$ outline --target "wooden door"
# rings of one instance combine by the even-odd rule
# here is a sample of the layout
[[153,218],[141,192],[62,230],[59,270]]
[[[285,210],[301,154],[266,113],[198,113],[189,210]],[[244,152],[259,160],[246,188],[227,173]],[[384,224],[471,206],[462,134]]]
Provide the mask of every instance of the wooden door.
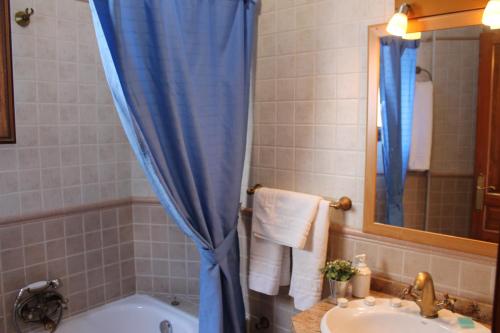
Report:
[[500,32],[481,33],[480,42],[480,53],[478,85],[478,98],[476,140],[475,174],[476,184],[472,222],[472,236],[478,239],[493,242],[498,242],[498,238],[500,226]]

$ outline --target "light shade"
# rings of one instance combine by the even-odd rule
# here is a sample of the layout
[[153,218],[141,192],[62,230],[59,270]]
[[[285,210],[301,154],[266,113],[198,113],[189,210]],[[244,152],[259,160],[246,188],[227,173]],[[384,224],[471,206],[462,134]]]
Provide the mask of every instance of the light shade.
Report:
[[417,40],[421,39],[421,32],[414,32],[412,33],[406,33],[402,38],[406,40]]
[[389,34],[393,35],[403,37],[406,33],[408,23],[408,19],[406,14],[398,12],[393,15],[390,20],[388,24],[386,29]]
[[484,11],[482,19],[482,23],[485,25],[490,26],[491,29],[499,29],[500,27],[500,0],[490,0],[487,5]]

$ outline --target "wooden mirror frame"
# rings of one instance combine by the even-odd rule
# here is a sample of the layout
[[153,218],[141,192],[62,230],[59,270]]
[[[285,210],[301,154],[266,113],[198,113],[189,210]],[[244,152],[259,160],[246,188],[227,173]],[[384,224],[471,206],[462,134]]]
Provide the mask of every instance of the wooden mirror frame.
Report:
[[[379,38],[389,35],[386,31],[386,24],[369,26],[368,31],[368,88],[366,144],[364,218],[363,227],[364,232],[437,247],[496,258],[498,245],[494,243],[413,229],[382,224],[375,221],[377,153],[377,115],[378,101],[380,49]],[[408,32],[421,32],[470,26],[481,24],[483,10],[472,10],[463,12],[413,19],[409,21]]]
[[13,89],[12,62],[10,16],[9,0],[0,0],[0,16],[2,20],[0,24],[0,144],[15,143],[16,139],[15,134],[14,104]]

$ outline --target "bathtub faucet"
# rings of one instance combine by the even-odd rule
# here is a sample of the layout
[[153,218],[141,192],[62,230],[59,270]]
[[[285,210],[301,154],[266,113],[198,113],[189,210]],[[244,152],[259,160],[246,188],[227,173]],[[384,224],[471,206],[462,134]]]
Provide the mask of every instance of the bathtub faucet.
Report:
[[42,326],[46,331],[53,332],[56,330],[63,317],[63,310],[67,308],[68,300],[60,293],[56,290],[61,286],[61,282],[58,278],[52,280],[35,282],[28,285],[21,289],[13,305],[13,322],[15,330],[19,333],[23,331],[22,326],[37,324]]
[[167,320],[163,320],[160,324],[160,333],[173,333],[173,328],[171,322]]

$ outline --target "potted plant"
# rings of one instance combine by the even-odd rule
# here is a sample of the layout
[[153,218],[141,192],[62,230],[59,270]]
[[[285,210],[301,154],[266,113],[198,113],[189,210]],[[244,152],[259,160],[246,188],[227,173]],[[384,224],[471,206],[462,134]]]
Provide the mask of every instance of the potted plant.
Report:
[[353,265],[351,261],[338,259],[337,260],[331,261],[326,262],[325,267],[321,269],[321,272],[324,273],[329,282],[331,298],[335,299],[338,297],[345,297],[350,279],[356,274],[357,270]]

